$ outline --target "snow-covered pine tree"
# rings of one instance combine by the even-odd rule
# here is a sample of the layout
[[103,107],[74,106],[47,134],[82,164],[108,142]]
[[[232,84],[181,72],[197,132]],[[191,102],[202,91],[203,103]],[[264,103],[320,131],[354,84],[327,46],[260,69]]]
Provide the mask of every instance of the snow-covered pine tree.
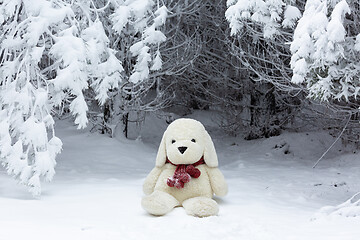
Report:
[[[318,108],[307,116],[312,118],[320,113],[322,118],[326,118],[327,126],[333,125],[334,129],[343,128],[344,118],[349,119],[349,113],[353,114],[349,126],[353,131],[358,131],[358,115],[360,104],[357,96],[360,90],[359,85],[359,34],[360,30],[359,23],[360,10],[358,1],[352,0],[334,0],[284,1],[283,10],[280,21],[271,25],[277,28],[273,35],[265,34],[267,24],[252,18],[257,11],[271,19],[271,8],[265,7],[267,3],[272,3],[280,1],[264,1],[228,0],[229,7],[226,15],[233,33],[237,40],[233,44],[232,53],[246,66],[254,73],[255,78],[274,84],[278,89],[293,92],[297,94],[302,92],[309,97],[310,102],[319,102],[323,108],[319,113]],[[359,142],[358,138],[349,132],[346,138],[352,141]],[[278,96],[285,96],[281,92]],[[301,100],[307,105],[307,101]]]
[[75,122],[80,129],[87,125],[87,112],[88,108],[84,94],[89,85],[93,88],[100,103],[105,103],[109,89],[118,87],[121,80],[122,63],[115,57],[114,51],[109,46],[109,40],[99,19],[97,6],[93,1],[71,0],[4,0],[0,6],[0,83],[0,159],[9,174],[18,179],[20,183],[28,186],[33,195],[39,195],[41,191],[40,179],[50,181],[55,173],[56,155],[61,151],[62,145],[61,140],[55,136],[54,127],[54,121],[51,114],[53,110],[68,108],[75,117]]
[[292,40],[292,36],[296,21],[301,17],[301,10],[306,1],[278,0],[228,0],[225,15],[230,27],[231,42],[229,45],[229,53],[238,60],[238,67],[243,72],[247,72],[247,79],[248,83],[244,83],[243,92],[246,88],[245,94],[249,107],[250,127],[254,129],[249,134],[248,139],[263,136],[268,136],[276,132],[285,123],[289,123],[302,102],[300,101],[302,88],[291,82],[292,69],[289,64],[291,56],[290,47],[288,43]]
[[241,29],[246,26],[248,22],[252,22],[261,26],[263,36],[270,39],[277,35],[281,34],[279,31],[282,26],[287,27],[294,27],[296,19],[300,18],[301,14],[294,1],[272,0],[228,0],[227,3],[228,8],[225,15],[230,25],[231,31],[231,35],[237,35]]
[[291,44],[291,53],[292,51],[291,65],[293,72],[292,83],[305,85],[308,90],[310,98],[317,99],[321,101],[328,101],[335,100],[348,102],[356,100],[360,92],[359,69],[359,59],[356,48],[356,37],[352,33],[348,34],[345,28],[345,20],[346,14],[351,15],[350,7],[346,0],[337,1],[315,0],[309,0],[306,4],[304,13],[297,26],[294,33],[294,38]]
[[289,65],[291,54],[288,43],[292,40],[292,33],[296,22],[301,16],[300,10],[305,1],[263,0],[258,0],[254,1],[246,0],[228,0],[227,3],[228,8],[225,14],[231,30],[231,34],[234,38],[231,53],[239,59],[241,63],[253,73],[253,80],[269,82],[281,90],[288,91],[300,91],[299,87],[291,83],[291,75],[292,71]]
[[[61,141],[54,134],[54,124],[49,103],[48,94],[52,87],[48,83],[46,73],[39,67],[50,43],[47,36],[51,33],[49,27],[61,22],[71,14],[68,7],[63,6],[57,9],[51,6],[51,2],[41,1],[4,1],[0,7],[2,36],[0,40],[1,52],[0,78],[1,84],[0,100],[1,112],[0,155],[2,163],[6,168],[8,173],[15,176],[21,183],[29,186],[32,193],[37,196],[41,192],[40,177],[45,177],[49,182],[55,174],[55,156],[60,152],[62,145]],[[48,134],[51,136],[49,141]]]
[[[136,57],[136,63],[132,72],[129,78],[129,82],[136,84],[143,81],[149,77],[150,68],[153,70],[160,70],[162,65],[160,53],[158,50],[159,45],[166,40],[165,36],[158,28],[165,23],[167,16],[167,9],[164,5],[160,7],[159,2],[157,2],[157,10],[153,12],[156,4],[153,0],[135,0],[125,1],[119,0],[114,2],[116,10],[110,17],[111,17],[113,24],[113,29],[120,35],[125,27],[131,28],[132,34],[135,35],[141,34],[136,42],[132,43],[130,50],[134,57]],[[158,49],[154,51],[153,45]],[[152,61],[152,67],[149,66]]]
[[[168,11],[166,7],[161,1],[145,0],[131,0],[127,1],[117,0],[113,0],[110,5],[109,11],[112,36],[111,43],[117,51],[117,57],[121,59],[124,64],[123,78],[125,80],[119,89],[107,103],[106,109],[111,109],[110,117],[107,116],[106,125],[112,127],[116,125],[122,124],[122,130],[127,137],[127,125],[131,114],[136,118],[131,121],[139,121],[138,116],[145,111],[153,111],[158,108],[157,104],[164,105],[164,102],[156,103],[156,100],[148,102],[144,101],[145,96],[149,93],[149,91],[155,84],[157,80],[153,73],[162,69],[162,60],[160,52],[160,44],[164,42],[166,38],[161,29],[164,24],[167,17]],[[156,94],[155,99],[161,98],[160,94]]]

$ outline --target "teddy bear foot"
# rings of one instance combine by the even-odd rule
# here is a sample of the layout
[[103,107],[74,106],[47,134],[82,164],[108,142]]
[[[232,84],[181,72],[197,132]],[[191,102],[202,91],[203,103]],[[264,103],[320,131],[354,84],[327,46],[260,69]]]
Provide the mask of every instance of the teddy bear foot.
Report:
[[217,202],[210,198],[206,197],[196,197],[185,200],[182,204],[185,209],[187,214],[198,217],[205,217],[212,216],[217,214],[219,210]]
[[175,207],[180,204],[179,203],[174,197],[167,193],[160,191],[154,191],[153,193],[147,196],[143,197],[141,204],[144,209],[151,214],[154,215],[160,216],[165,214],[169,212]]

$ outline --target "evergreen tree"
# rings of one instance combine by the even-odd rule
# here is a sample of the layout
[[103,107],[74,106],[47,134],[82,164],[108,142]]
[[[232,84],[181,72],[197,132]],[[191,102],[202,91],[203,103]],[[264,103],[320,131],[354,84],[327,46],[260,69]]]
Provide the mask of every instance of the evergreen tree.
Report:
[[[78,128],[85,128],[88,122],[88,101],[85,97],[93,92],[101,106],[109,99],[109,93],[127,83],[141,83],[148,78],[150,62],[153,70],[161,69],[161,58],[158,50],[151,54],[149,44],[159,45],[166,37],[157,29],[166,19],[166,8],[158,6],[152,1],[143,0],[125,1],[110,1],[104,5],[103,1],[61,0],[3,0],[0,6],[0,66],[0,159],[8,172],[29,188],[34,195],[39,195],[41,191],[40,179],[51,180],[55,174],[56,156],[61,150],[62,146],[61,140],[55,136],[53,114],[54,110],[61,114],[68,111],[73,115]],[[108,26],[102,23],[101,14],[110,8],[118,9],[112,16],[113,22],[112,28],[118,32],[121,31],[121,26],[128,24],[132,25],[135,34],[141,33],[141,40],[131,44],[131,50],[137,61],[130,77],[123,74],[122,55],[117,56],[117,49],[113,49]],[[129,14],[125,20],[120,14],[124,14],[119,9],[128,9]],[[150,19],[152,24],[148,26]]]

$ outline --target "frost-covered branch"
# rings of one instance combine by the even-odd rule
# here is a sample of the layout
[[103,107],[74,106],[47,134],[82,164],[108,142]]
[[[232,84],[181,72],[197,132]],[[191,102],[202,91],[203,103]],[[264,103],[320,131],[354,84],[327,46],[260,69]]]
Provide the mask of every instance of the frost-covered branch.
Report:
[[55,174],[56,156],[62,148],[61,140],[55,136],[54,123],[51,113],[56,108],[67,108],[75,117],[75,122],[80,129],[86,127],[88,106],[84,93],[91,87],[95,92],[95,97],[101,105],[107,100],[109,90],[117,88],[121,80],[122,64],[117,58],[114,51],[108,47],[109,42],[102,24],[99,20],[97,11],[93,11],[95,7],[93,2],[57,0],[26,0],[12,1],[4,0],[0,6],[0,30],[2,34],[0,40],[0,108],[1,114],[0,127],[0,159],[9,174],[17,178],[21,184],[27,185],[34,195],[39,195],[41,191],[40,179],[50,181]]
[[299,21],[294,33],[294,39],[291,45],[291,49],[292,53],[291,64],[294,74],[291,81],[297,84],[304,84],[309,90],[309,97],[323,101],[328,101],[334,99],[339,100],[343,100],[347,102],[351,99],[356,99],[360,91],[360,84],[358,76],[359,70],[358,62],[354,62],[354,49],[356,52],[356,39],[352,36],[348,36],[345,27],[345,16],[351,14],[350,5],[344,0],[335,2],[334,6],[326,1],[315,0],[311,1],[307,1],[303,17]]

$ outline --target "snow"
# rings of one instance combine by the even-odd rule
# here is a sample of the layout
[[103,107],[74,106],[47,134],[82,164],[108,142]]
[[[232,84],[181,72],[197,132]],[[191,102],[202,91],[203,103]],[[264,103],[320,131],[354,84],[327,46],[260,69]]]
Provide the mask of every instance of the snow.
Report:
[[360,35],[359,33],[356,37],[356,39],[355,43],[354,48],[356,51],[360,51]]
[[160,52],[159,50],[156,52],[156,56],[154,60],[153,59],[153,64],[151,68],[151,70],[156,71],[161,69],[162,67],[162,61]]
[[151,48],[145,45],[142,45],[143,46],[140,50],[136,48],[141,45],[134,44],[130,49],[134,56],[137,56],[137,61],[134,67],[135,71],[132,74],[129,79],[129,81],[136,84],[137,83],[144,80],[144,79],[148,78],[149,74],[149,71],[148,64],[151,60],[151,56],[149,52]]
[[360,198],[359,200],[360,193],[357,193],[351,198],[345,202],[334,207],[329,206],[321,208],[320,211],[314,217],[314,219],[322,217],[324,215],[337,215],[349,217],[357,217],[359,216],[360,202]]
[[118,33],[120,34],[125,26],[128,22],[131,15],[131,9],[127,6],[118,6],[115,12],[115,13],[110,16],[111,19],[114,23],[113,29]]
[[[266,38],[271,39],[279,33],[280,22],[282,21],[283,9],[286,4],[281,0],[270,0],[266,1],[260,0],[253,1],[245,0],[240,0],[236,1],[227,1],[228,8],[225,13],[225,16],[228,22],[231,29],[231,36],[236,35],[242,28],[244,23],[246,24],[247,20],[250,20],[258,24],[263,25],[263,36]],[[295,21],[296,16],[291,21]],[[288,13],[285,17],[289,17]]]
[[[308,96],[323,101],[327,101],[332,98],[339,99],[344,97],[346,103],[353,94],[355,88],[348,79],[347,75],[349,71],[341,62],[346,61],[346,43],[352,37],[346,36],[345,22],[345,15],[351,13],[350,8],[345,0],[340,1],[335,4],[329,19],[329,13],[332,9],[328,6],[328,2],[323,0],[310,0],[306,2],[305,11],[299,21],[294,33],[293,41],[290,47],[292,54],[290,65],[293,70],[292,82],[296,84],[305,82],[309,91]],[[340,82],[341,88],[337,87],[338,82],[334,79],[336,79]],[[356,41],[353,49],[357,49]],[[314,77],[314,72],[318,75]]]
[[161,31],[157,30],[155,30],[155,24],[151,27],[147,28],[144,32],[144,42],[148,44],[159,44],[165,41],[166,41],[166,37]]
[[156,10],[154,14],[158,17],[154,18],[154,26],[157,27],[164,25],[167,17],[168,15],[168,8],[167,10],[166,6],[163,6],[161,7],[157,10]]
[[[78,126],[78,129],[83,128],[87,125],[88,121],[88,119],[86,113],[88,111],[88,107],[86,103],[83,95],[82,94],[78,96],[71,102],[70,107],[70,111],[74,114],[72,115],[76,116],[75,122]],[[79,111],[81,108],[81,112]]]
[[68,120],[56,121],[57,136],[63,141],[63,150],[57,159],[56,173],[53,182],[42,184],[42,196],[36,200],[26,191],[26,187],[18,185],[6,174],[5,170],[0,170],[0,203],[2,210],[0,217],[0,239],[8,240],[27,239],[75,239],[80,240],[117,239],[190,239],[303,240],[356,240],[360,234],[359,223],[359,215],[352,214],[358,207],[358,198],[350,199],[360,190],[359,162],[360,154],[351,152],[337,143],[319,164],[317,168],[312,169],[312,165],[335,139],[325,132],[285,132],[279,136],[265,139],[246,141],[239,137],[228,137],[217,127],[213,113],[197,112],[191,116],[203,122],[212,137],[219,156],[220,168],[224,174],[229,185],[229,193],[226,197],[214,199],[220,204],[220,215],[206,218],[197,218],[186,215],[184,208],[177,208],[163,217],[154,217],[146,213],[140,206],[143,181],[154,165],[157,148],[166,125],[165,121],[152,117],[147,118],[141,132],[141,140],[118,139],[95,133],[89,133],[87,129],[79,130]]
[[295,72],[302,74],[300,75],[305,75],[307,71],[307,64],[305,59],[304,58],[300,58],[302,59],[297,60],[294,65],[294,71],[297,71]]
[[331,20],[328,25],[327,27],[328,35],[330,42],[341,42],[345,40],[346,32],[346,31],[342,23],[345,15],[346,13],[349,14],[351,13],[350,8],[346,1],[344,0],[342,1],[336,5],[331,15]]
[[294,6],[288,5],[285,10],[284,15],[284,19],[282,23],[283,26],[291,28],[295,26],[295,22],[300,18],[301,18],[301,14],[300,10],[296,7]]

